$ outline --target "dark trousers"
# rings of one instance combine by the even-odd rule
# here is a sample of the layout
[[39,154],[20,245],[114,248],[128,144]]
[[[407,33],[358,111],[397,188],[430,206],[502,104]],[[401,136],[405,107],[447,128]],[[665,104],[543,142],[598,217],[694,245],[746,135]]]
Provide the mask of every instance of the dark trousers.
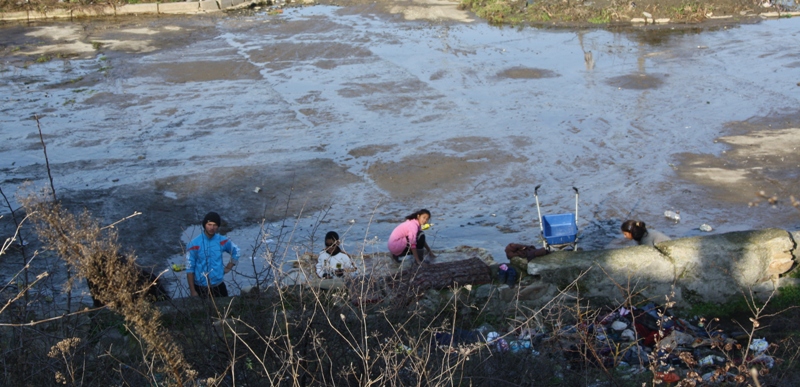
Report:
[[[417,236],[416,244],[417,248],[417,252],[420,260],[424,260],[424,251],[425,253],[424,247],[426,242],[424,233],[419,232]],[[400,262],[400,258],[413,253],[412,253],[410,245],[408,245],[403,252],[399,255],[393,257],[395,261]]]
[[228,291],[226,286],[224,282],[223,282],[215,286],[210,287],[204,286],[200,286],[196,284],[194,286],[196,291],[201,298],[208,298],[210,293],[213,297],[228,297]]

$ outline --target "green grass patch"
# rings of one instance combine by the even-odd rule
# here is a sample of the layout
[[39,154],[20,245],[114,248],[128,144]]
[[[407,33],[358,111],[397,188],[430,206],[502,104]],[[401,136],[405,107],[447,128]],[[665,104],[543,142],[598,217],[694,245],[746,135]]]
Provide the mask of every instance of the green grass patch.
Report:
[[610,22],[611,20],[610,14],[607,11],[603,10],[599,15],[589,18],[588,21],[589,22],[593,24],[606,24]]
[[[521,23],[525,20],[522,13],[522,9],[518,7],[513,7],[509,2],[501,0],[463,0],[460,6],[462,8],[471,10],[480,17],[487,20],[491,24],[495,25],[502,24],[509,24],[513,25]],[[518,3],[525,4],[524,1]]]
[[46,55],[42,55],[36,59],[35,62],[38,63],[44,63],[48,62],[52,59],[50,56]]
[[708,318],[725,318],[749,311],[750,310],[744,297],[737,297],[737,299],[726,303],[721,304],[712,302],[695,302],[689,310],[688,315],[702,316]]
[[796,306],[800,306],[800,286],[793,285],[780,288],[779,293],[770,301],[769,308],[778,311],[788,308]]

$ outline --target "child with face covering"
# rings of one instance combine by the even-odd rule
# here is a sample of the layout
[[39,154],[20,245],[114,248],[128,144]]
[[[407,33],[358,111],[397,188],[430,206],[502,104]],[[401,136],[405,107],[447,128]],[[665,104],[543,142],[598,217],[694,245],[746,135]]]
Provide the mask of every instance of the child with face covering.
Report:
[[325,249],[319,255],[318,262],[316,266],[316,270],[319,277],[324,279],[328,278],[341,277],[346,273],[355,272],[356,268],[349,256],[345,252],[340,249],[340,242],[338,234],[332,231],[326,234],[325,239]]

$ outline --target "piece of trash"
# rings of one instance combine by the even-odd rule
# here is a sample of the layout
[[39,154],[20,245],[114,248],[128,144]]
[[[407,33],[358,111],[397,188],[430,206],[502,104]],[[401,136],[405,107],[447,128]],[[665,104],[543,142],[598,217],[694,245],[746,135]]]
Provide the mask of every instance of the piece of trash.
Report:
[[774,367],[775,361],[772,357],[765,354],[760,354],[751,360],[751,363],[760,363],[765,365],[766,367],[770,369]]
[[620,338],[626,341],[635,341],[635,333],[630,329],[626,329],[620,334]]
[[614,329],[616,331],[623,331],[623,330],[627,329],[627,324],[624,322],[617,320],[612,325],[612,329]]
[[664,382],[669,383],[673,383],[677,382],[681,380],[680,376],[673,372],[657,372],[655,376],[656,376],[656,378],[661,380]]
[[769,346],[768,342],[763,338],[761,339],[754,339],[749,347],[749,349],[753,350],[756,354],[760,354],[764,352]]
[[709,225],[704,223],[698,228],[702,231],[706,232],[710,232],[714,229]]
[[680,215],[680,211],[676,211],[668,210],[664,212],[664,217],[674,220],[677,224],[681,219]]
[[261,188],[257,186],[258,187],[255,187],[253,192],[255,193],[259,193],[261,190]]
[[714,364],[714,359],[713,355],[709,355],[703,358],[698,361],[698,365],[703,366],[709,366]]
[[428,230],[431,226],[431,224],[427,223],[421,226],[422,231],[423,230]]
[[178,272],[185,270],[185,266],[181,264],[172,264],[171,267],[173,271]]
[[511,352],[519,352],[523,350],[531,349],[531,345],[530,341],[526,340],[522,341],[515,341],[517,340],[509,342],[509,345]]

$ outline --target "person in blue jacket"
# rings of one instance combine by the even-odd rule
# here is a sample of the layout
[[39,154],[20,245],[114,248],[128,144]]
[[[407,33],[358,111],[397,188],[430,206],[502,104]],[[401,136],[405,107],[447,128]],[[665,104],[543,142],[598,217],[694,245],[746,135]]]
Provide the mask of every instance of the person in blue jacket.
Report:
[[[224,280],[224,274],[229,272],[238,263],[240,250],[230,239],[217,233],[221,222],[221,216],[214,212],[209,212],[202,221],[203,233],[193,239],[187,246],[187,281],[191,295],[206,298],[210,295],[214,297],[228,297],[228,292]],[[223,252],[230,253],[231,259],[227,265],[223,265]]]

